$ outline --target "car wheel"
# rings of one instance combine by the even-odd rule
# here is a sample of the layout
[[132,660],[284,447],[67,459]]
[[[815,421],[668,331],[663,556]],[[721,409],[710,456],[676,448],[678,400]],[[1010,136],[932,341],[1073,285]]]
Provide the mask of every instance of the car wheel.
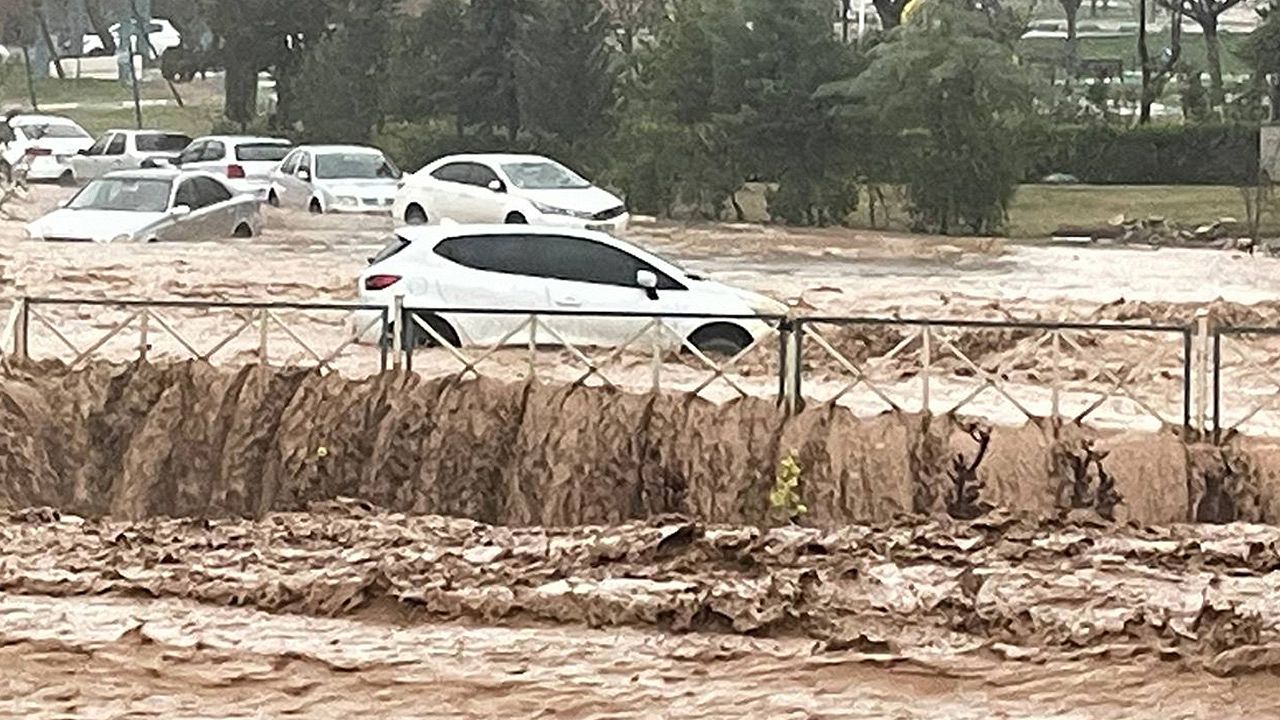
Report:
[[512,212],[507,215],[505,219],[505,224],[528,224],[527,220],[523,214],[516,212]]
[[690,343],[700,351],[709,356],[729,357],[736,356],[752,344],[752,336],[740,326],[728,323],[714,323],[702,327],[695,331],[689,338]]
[[309,211],[313,214],[323,214],[323,209],[319,201],[319,200],[313,198],[309,205]]
[[277,208],[281,206],[280,199],[273,189],[269,193],[267,201],[270,206]]
[[237,226],[233,232],[233,237],[241,239],[249,238],[253,237],[253,232],[252,227],[245,223],[242,223]]
[[421,206],[413,204],[406,209],[404,218],[406,223],[412,225],[420,225],[427,224],[428,220],[428,216]]
[[[434,314],[415,313],[415,317],[429,327],[452,347],[460,347],[460,340],[456,332],[445,320]],[[407,336],[405,340],[405,347],[418,348],[439,346],[438,340],[415,322],[407,330]]]

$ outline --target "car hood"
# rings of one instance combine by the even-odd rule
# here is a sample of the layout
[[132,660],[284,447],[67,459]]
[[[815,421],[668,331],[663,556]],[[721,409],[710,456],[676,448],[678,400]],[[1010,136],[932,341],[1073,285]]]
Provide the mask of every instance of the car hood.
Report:
[[335,196],[378,197],[389,197],[395,195],[398,189],[399,180],[390,179],[322,179],[315,182],[317,187]]
[[789,311],[788,305],[762,294],[711,280],[695,280],[689,279],[691,289],[695,288],[700,291],[726,296],[744,304],[754,313],[769,315],[786,316]]
[[123,234],[136,234],[164,220],[167,216],[163,213],[93,210],[75,210],[63,208],[55,211],[27,225],[28,231],[33,237],[108,242]]
[[594,213],[613,208],[623,204],[619,198],[600,188],[592,186],[587,188],[576,189],[530,190],[516,189],[511,192],[517,196],[549,206],[576,211]]

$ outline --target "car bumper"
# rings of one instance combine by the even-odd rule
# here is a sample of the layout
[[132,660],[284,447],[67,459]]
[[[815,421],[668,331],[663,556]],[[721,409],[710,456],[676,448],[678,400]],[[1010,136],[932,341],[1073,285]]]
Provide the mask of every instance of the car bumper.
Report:
[[58,180],[71,169],[70,156],[47,155],[49,156],[40,156],[28,157],[24,162],[27,169],[27,179],[32,180]]
[[539,214],[537,224],[555,227],[562,227],[603,232],[611,234],[620,233],[627,228],[630,217],[628,213],[606,220],[591,220],[552,214]]
[[326,212],[342,214],[367,214],[390,215],[392,211],[394,200],[389,198],[385,199],[361,198],[357,204],[330,203],[326,208]]

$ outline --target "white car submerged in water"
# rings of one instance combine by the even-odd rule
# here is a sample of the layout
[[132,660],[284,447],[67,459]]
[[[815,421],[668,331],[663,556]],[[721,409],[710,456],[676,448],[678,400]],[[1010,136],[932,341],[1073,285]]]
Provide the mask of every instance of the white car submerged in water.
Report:
[[[358,287],[362,304],[394,306],[395,296],[403,296],[406,309],[423,309],[416,316],[454,346],[527,345],[531,339],[528,329],[511,335],[528,317],[515,315],[427,312],[434,309],[497,309],[564,312],[569,314],[542,318],[571,344],[614,348],[635,340],[656,314],[701,316],[670,318],[661,344],[676,348],[685,339],[704,352],[720,354],[740,353],[770,328],[767,322],[755,316],[784,316],[788,307],[765,296],[702,278],[642,249],[601,232],[530,226],[465,226],[448,224],[437,227],[403,227],[361,274]],[[353,320],[364,341],[376,336],[380,311],[364,311]],[[437,341],[431,335],[415,327],[409,341],[427,346]],[[646,313],[638,316],[573,315],[574,313]],[[536,335],[543,342],[555,342],[545,330]],[[648,347],[652,340],[637,340],[637,347]]]
[[306,209],[313,213],[371,213],[390,214],[402,173],[379,149],[362,146],[316,145],[296,147],[271,174],[268,202],[274,206]]
[[206,173],[181,172],[171,169],[144,169],[111,173],[89,183],[61,207],[27,225],[28,235],[34,240],[76,242],[150,242],[168,240],[196,241],[232,237],[250,237],[258,233],[261,225],[257,202],[252,196],[233,193],[220,178]]
[[474,154],[448,156],[435,161],[405,179],[392,210],[393,217],[408,224],[436,224],[446,220],[462,223],[493,224],[499,223],[545,225],[616,233],[626,228],[629,216],[622,200],[588,181],[556,161],[536,155]]

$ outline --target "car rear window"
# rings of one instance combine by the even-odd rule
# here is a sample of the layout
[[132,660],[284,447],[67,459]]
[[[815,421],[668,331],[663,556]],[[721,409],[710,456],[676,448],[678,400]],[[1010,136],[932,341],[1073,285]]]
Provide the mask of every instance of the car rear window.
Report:
[[190,144],[191,138],[185,135],[165,133],[148,133],[136,135],[136,145],[138,150],[142,152],[180,152]]
[[33,123],[29,124],[21,124],[17,126],[29,140],[52,139],[85,138],[92,137],[76,125],[56,124],[44,124]]
[[291,150],[291,145],[280,143],[252,143],[238,145],[235,151],[237,159],[243,161],[255,161],[280,162]]
[[383,261],[399,253],[410,245],[409,241],[397,235],[392,237],[390,241],[375,255],[369,259],[369,264],[373,265]]

